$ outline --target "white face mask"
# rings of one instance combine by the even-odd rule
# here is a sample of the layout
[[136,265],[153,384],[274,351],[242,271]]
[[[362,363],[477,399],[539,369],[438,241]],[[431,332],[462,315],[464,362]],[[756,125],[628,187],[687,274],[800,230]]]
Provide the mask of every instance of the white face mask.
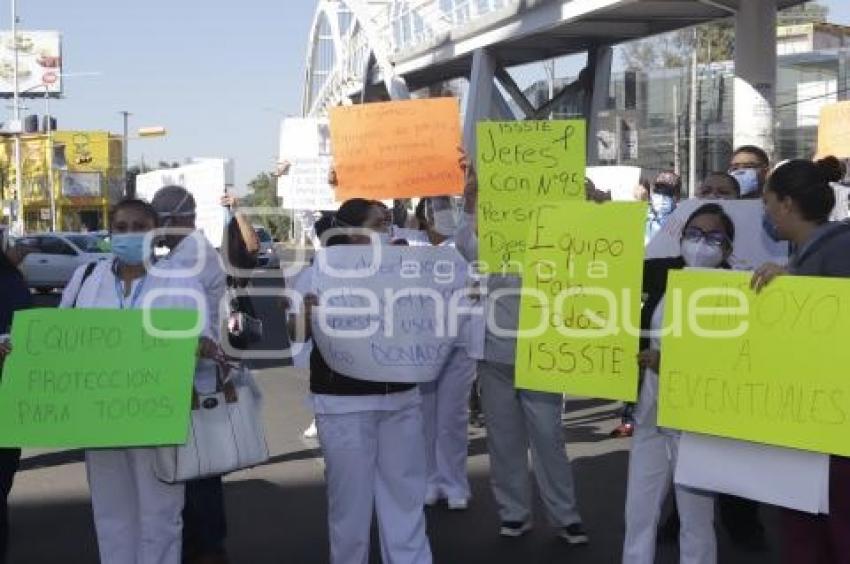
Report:
[[703,241],[694,241],[684,240],[681,245],[681,252],[686,265],[690,267],[715,268],[719,267],[724,258],[722,248],[716,246],[710,245]]
[[454,214],[451,209],[445,209],[445,210],[434,211],[434,230],[441,235],[446,237],[450,237],[454,235],[457,226]]

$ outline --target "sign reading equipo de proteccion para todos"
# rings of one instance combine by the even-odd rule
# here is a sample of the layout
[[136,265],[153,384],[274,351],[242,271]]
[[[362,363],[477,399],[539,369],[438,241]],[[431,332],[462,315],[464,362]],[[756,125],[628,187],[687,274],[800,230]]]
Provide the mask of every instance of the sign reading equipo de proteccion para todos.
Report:
[[[0,447],[120,447],[183,444],[187,436],[198,338],[196,332],[187,329],[195,326],[197,312],[187,310],[75,310],[36,309],[16,313],[11,337],[13,350],[6,360],[0,385]],[[157,332],[174,332],[175,337],[154,337],[145,327],[145,314]]]

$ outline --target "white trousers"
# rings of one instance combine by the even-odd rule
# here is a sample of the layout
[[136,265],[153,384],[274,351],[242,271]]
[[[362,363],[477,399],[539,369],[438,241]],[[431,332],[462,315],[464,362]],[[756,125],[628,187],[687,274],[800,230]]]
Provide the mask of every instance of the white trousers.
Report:
[[533,471],[552,526],[564,527],[582,521],[577,508],[572,469],[566,452],[562,424],[563,396],[556,394],[514,389],[514,365],[482,361],[478,365],[478,373],[481,390],[481,400],[487,428],[487,441],[491,465],[491,485],[502,521],[528,521],[531,515],[531,487],[528,465],[528,453],[530,447]]
[[475,360],[469,358],[464,349],[455,348],[438,380],[420,385],[425,435],[427,470],[427,484],[426,497],[432,499],[468,499],[471,495],[467,474],[469,399],[475,371]]
[[184,504],[184,484],[166,484],[156,478],[153,471],[154,450],[150,448],[87,450],[86,464],[101,564],[180,564],[182,543],[182,511]]
[[326,467],[331,564],[367,564],[369,557],[370,528],[374,508],[377,514],[383,564],[430,564],[432,560],[423,507],[426,487],[425,464],[425,449],[420,406],[417,402],[396,411],[371,411],[337,414],[316,413],[316,423]]
[[[632,442],[629,466],[626,505],[626,530],[622,560],[624,564],[654,564],[657,532],[663,503],[672,483],[678,450],[679,436],[671,433],[662,433],[656,425],[647,422],[637,425]],[[680,560],[681,564],[715,564],[717,559],[716,540],[714,525],[714,494],[676,485],[674,491],[681,525],[679,536]]]

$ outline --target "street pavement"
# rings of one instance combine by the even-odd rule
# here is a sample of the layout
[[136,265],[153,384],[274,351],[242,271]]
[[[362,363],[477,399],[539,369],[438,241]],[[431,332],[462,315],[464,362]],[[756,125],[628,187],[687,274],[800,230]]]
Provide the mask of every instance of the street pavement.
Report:
[[[566,404],[564,422],[567,450],[574,465],[580,508],[592,542],[587,547],[569,547],[555,537],[555,531],[548,526],[540,502],[535,502],[535,529],[520,539],[503,539],[498,536],[498,518],[488,482],[489,462],[483,430],[470,427],[469,468],[474,497],[467,512],[451,512],[443,506],[427,510],[429,533],[436,563],[467,564],[619,563],[624,529],[623,514],[629,441],[607,436],[617,422],[617,404],[605,401],[571,398]],[[272,459],[262,466],[227,476],[225,491],[229,525],[228,548],[233,564],[308,564],[328,562],[328,543],[322,458],[316,442],[303,439],[300,434],[312,417],[306,404],[307,374],[275,360],[255,362],[255,374],[266,395],[264,415]],[[81,451],[45,451],[27,450],[11,496],[12,546],[10,564],[97,563],[96,547]],[[266,334],[265,349],[286,347],[281,311],[275,298],[260,298],[257,309],[263,315]],[[734,551],[721,529],[719,563],[759,564],[779,561],[779,550],[756,554]],[[772,548],[777,546],[775,509],[763,508]],[[678,562],[677,551],[673,545],[660,545],[657,561],[665,564]],[[58,296],[37,297],[39,305],[54,305]],[[374,530],[371,563],[380,562]]]

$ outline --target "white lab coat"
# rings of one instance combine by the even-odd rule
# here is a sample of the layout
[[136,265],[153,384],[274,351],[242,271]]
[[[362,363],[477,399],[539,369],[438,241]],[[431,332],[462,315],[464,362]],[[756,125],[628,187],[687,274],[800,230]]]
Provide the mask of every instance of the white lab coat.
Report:
[[[427,534],[424,507],[426,485],[425,452],[420,393],[417,387],[405,392],[382,395],[346,396],[311,394],[319,440],[325,461],[328,503],[328,522],[331,550],[331,564],[367,564],[369,557],[370,532],[373,510],[377,515],[383,564],[431,564],[432,557]],[[306,293],[317,293],[312,272],[304,275],[302,290]]]
[[[475,362],[466,347],[456,347],[448,358],[438,378],[431,382],[420,384],[426,448],[427,474],[426,500],[432,502],[442,498],[453,501],[468,500],[471,495],[467,474],[468,436],[468,404],[475,373]],[[439,246],[454,246],[454,239],[448,239]],[[411,246],[432,244],[426,239],[427,243],[411,242]],[[469,331],[469,321],[464,327]],[[464,335],[464,340],[469,340],[469,335]]]
[[[658,374],[654,370],[646,369],[635,416],[636,428],[632,441],[629,466],[625,515],[626,529],[622,560],[624,564],[653,564],[655,560],[656,537],[663,503],[672,484],[678,452],[680,432],[657,427]],[[717,560],[716,537],[714,526],[714,494],[680,485],[673,485],[681,525],[679,534],[680,560],[681,564],[714,564]],[[657,331],[663,324],[663,299],[653,314],[650,328]],[[650,347],[660,351],[660,338],[652,336]]]
[[[101,564],[179,564],[181,560],[182,530],[182,512],[184,501],[184,486],[180,484],[166,484],[158,480],[153,473],[154,448],[119,448],[115,449],[94,449],[86,451],[86,464]],[[86,266],[81,266],[74,274],[63,295],[60,307],[72,307],[76,296],[76,307],[84,308],[120,309],[121,305],[115,286],[116,278],[112,271],[112,260],[99,263],[80,290],[80,283]],[[167,291],[153,302],[153,307],[192,309],[199,310],[202,317],[205,337],[211,335],[203,304],[194,298],[204,295],[202,289],[195,281],[148,274],[136,301],[125,306],[138,308],[148,293],[155,290]],[[142,281],[134,281],[131,296]]]

